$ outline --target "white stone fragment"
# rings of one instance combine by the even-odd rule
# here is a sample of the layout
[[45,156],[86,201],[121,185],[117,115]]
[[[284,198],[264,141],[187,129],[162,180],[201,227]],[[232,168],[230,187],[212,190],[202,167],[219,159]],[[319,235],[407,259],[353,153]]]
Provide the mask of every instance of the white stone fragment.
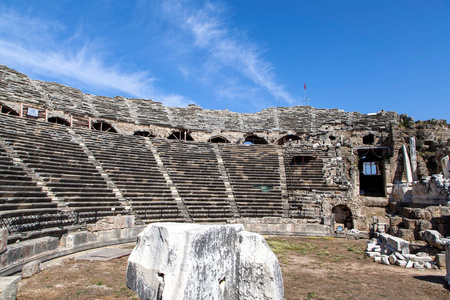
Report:
[[366,252],[366,255],[371,258],[372,258],[376,256],[378,256],[382,255],[378,252]]
[[243,225],[208,225],[165,223],[156,223],[148,226],[138,237],[137,245],[129,257],[127,272],[127,286],[136,291],[142,299],[255,299],[284,299],[282,274],[277,258],[270,249],[261,235],[245,231]]
[[397,260],[395,264],[401,267],[405,267],[407,265],[407,261],[405,260]]
[[386,255],[382,255],[384,256],[381,256],[381,263],[386,265],[390,265],[389,258],[390,257]]
[[381,262],[381,256],[374,256],[373,258],[374,262],[382,263]]
[[389,260],[390,264],[395,264],[397,260],[396,256],[393,254],[392,253],[389,257]]
[[409,260],[405,266],[405,268],[413,268],[414,266],[414,262],[411,260]]
[[413,267],[417,269],[419,269],[424,268],[424,264],[426,263],[423,262],[417,261],[413,263]]
[[431,269],[432,267],[431,263],[429,262],[425,262],[424,266],[426,270],[427,269]]
[[395,255],[398,260],[405,260],[405,257],[401,254],[397,252],[395,252]]

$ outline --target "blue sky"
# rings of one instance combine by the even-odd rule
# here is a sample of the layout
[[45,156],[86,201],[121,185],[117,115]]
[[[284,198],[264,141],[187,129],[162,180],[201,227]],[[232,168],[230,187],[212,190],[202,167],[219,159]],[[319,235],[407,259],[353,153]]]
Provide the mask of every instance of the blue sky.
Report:
[[252,0],[228,1],[171,1],[62,0],[56,1],[38,0],[2,0],[0,4],[0,63],[24,73],[34,79],[52,81],[72,86],[91,94],[151,99],[172,106],[184,106],[194,103],[206,109],[227,109],[238,112],[255,112],[268,107],[301,105],[305,104],[303,86],[306,82],[306,98],[310,98],[310,105],[319,108],[335,108],[366,113],[388,110],[407,114],[417,119],[450,119],[450,2],[446,0],[420,1],[411,0],[383,1],[314,0],[276,1]]

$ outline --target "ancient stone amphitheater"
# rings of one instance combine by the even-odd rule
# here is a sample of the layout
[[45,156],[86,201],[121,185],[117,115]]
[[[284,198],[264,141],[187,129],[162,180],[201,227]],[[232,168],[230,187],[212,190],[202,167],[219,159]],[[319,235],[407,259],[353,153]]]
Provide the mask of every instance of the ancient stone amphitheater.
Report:
[[[447,206],[450,199],[448,183],[443,177],[449,172],[444,157],[449,154],[450,133],[448,124],[444,120],[415,121],[407,116],[385,111],[371,114],[312,108],[308,106],[278,107],[247,114],[227,111],[206,110],[194,105],[185,108],[165,107],[161,103],[148,100],[98,96],[83,93],[79,90],[56,83],[33,80],[14,70],[0,64],[0,221],[7,243],[0,250],[2,256],[0,270],[17,270],[30,255],[12,244],[18,241],[35,241],[34,246],[41,240],[68,248],[89,243],[92,233],[85,229],[105,216],[129,216],[137,225],[163,221],[188,222],[244,223],[249,229],[264,233],[332,235],[337,230],[369,230],[374,216],[385,217],[385,213],[419,221],[427,219],[433,227],[446,235],[450,234]],[[401,221],[387,227],[393,234],[414,239],[418,230]],[[442,207],[434,216],[413,215],[410,211],[425,210],[430,207]],[[73,236],[73,232],[83,232],[82,236]],[[412,169],[404,161],[413,161]],[[405,144],[409,151],[401,152]]]

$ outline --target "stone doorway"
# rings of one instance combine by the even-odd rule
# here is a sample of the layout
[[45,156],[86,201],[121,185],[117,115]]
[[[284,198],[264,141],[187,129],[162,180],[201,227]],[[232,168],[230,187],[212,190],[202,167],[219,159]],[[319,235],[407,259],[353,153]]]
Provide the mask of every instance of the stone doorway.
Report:
[[360,195],[366,196],[379,197],[385,197],[384,170],[383,152],[382,149],[370,149],[368,150],[359,150],[358,154],[359,158],[358,167],[359,173]]

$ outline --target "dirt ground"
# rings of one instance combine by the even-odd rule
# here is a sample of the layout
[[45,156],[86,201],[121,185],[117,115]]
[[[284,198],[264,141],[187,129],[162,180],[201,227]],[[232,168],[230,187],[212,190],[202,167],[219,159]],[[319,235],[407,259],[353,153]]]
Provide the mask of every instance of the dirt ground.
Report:
[[[324,238],[286,237],[267,238],[267,241],[278,257],[281,265],[284,280],[285,298],[289,300],[306,299],[450,299],[449,287],[444,284],[445,271],[439,270],[427,270],[407,269],[396,266],[388,266],[379,264],[364,256],[365,240],[355,240]],[[19,286],[18,295],[18,300],[27,299],[140,299],[137,295],[126,287],[126,268],[128,256],[105,262],[93,262],[67,259],[48,268],[33,277],[22,280]],[[132,245],[123,245],[122,247],[132,247]]]

